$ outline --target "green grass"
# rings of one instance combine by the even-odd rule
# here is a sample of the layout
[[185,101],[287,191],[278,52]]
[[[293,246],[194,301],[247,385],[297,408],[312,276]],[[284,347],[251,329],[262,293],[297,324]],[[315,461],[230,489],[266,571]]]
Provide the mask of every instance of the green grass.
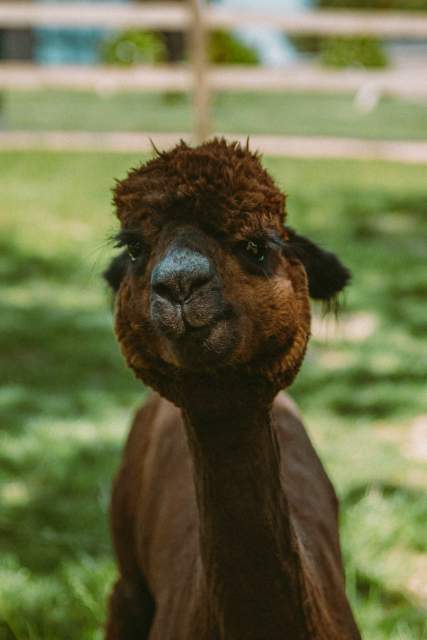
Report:
[[[0,640],[100,640],[105,612],[105,600],[115,573],[107,525],[110,484],[132,413],[145,392],[126,369],[113,338],[108,296],[98,276],[112,252],[107,240],[115,227],[110,205],[112,181],[138,160],[135,156],[98,154],[1,153],[0,162],[2,180],[0,262],[0,349],[2,357],[0,472]],[[424,167],[363,163],[296,161],[268,158],[266,163],[288,194],[289,219],[296,228],[338,252],[355,273],[339,322],[324,319],[330,336],[326,341],[315,335],[302,372],[292,390],[341,497],[342,529],[349,592],[366,640],[421,640],[427,637],[425,591],[418,587],[425,577],[427,507],[423,488],[427,479],[427,465],[410,456],[411,425],[416,417],[427,413],[425,402],[426,359],[421,356],[426,337],[425,235],[427,230],[427,191]]]
[[[383,98],[373,112],[365,115],[356,109],[352,95],[280,93],[254,93],[231,92],[218,94],[213,101],[213,120],[215,130],[246,135],[275,133],[301,135],[347,136],[386,139],[417,139],[426,137],[427,125],[427,104]],[[134,93],[102,94],[58,91],[18,92],[4,92],[2,120],[3,126],[10,129],[39,130],[59,129],[63,130],[120,131],[185,132],[191,129],[191,106],[188,96],[176,94],[163,95],[154,93],[138,94]]]

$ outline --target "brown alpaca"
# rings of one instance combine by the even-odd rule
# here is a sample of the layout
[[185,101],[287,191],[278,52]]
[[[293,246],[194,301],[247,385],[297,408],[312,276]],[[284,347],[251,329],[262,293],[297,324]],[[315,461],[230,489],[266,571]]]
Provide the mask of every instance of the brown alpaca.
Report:
[[105,273],[116,294],[116,333],[127,362],[139,378],[157,391],[136,415],[113,492],[112,526],[120,573],[111,598],[107,640],[345,640],[361,638],[346,597],[338,534],[336,495],[291,401],[277,392],[291,383],[302,363],[310,331],[309,296],[329,301],[345,286],[350,274],[334,255],[320,249],[285,225],[284,198],[255,155],[235,144],[216,139],[195,149],[182,144],[133,171],[116,187],[115,202],[121,226],[117,244],[126,248]]

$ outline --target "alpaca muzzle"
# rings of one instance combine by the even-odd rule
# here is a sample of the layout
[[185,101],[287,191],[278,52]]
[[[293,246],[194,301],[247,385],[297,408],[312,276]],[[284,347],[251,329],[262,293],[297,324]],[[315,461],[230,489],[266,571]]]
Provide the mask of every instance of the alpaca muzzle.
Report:
[[193,365],[197,363],[207,363],[224,357],[231,347],[230,324],[229,320],[231,315],[223,296],[220,280],[212,262],[200,252],[188,247],[173,246],[153,269],[151,280],[151,320],[157,332],[168,340],[179,361],[183,364]]
[[171,338],[180,338],[186,333],[192,334],[212,326],[223,314],[224,306],[218,277],[210,260],[199,252],[189,248],[176,246],[171,248],[153,270],[151,278],[151,318],[156,328],[163,334]]

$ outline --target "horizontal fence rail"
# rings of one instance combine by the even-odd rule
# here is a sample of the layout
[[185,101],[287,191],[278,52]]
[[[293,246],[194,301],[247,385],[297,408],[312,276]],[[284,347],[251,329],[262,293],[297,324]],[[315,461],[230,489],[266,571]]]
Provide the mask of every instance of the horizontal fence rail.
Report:
[[209,75],[210,85],[214,90],[232,90],[265,91],[308,91],[319,92],[356,93],[362,89],[375,92],[379,95],[383,95],[399,97],[416,97],[423,98],[427,97],[427,60],[425,66],[421,69],[410,70],[392,69],[365,72],[353,69],[343,70],[332,70],[310,65],[295,65],[284,68],[228,67],[213,67]]
[[[302,65],[295,65],[284,68],[267,68],[216,66],[209,71],[207,81],[209,89],[216,91],[233,91],[238,90],[254,92],[300,91],[354,93],[364,89],[383,96],[427,98],[427,61],[425,67],[413,70],[399,69],[366,72],[355,70],[337,71]],[[22,90],[52,89],[87,90],[103,93],[126,91],[190,91],[193,85],[192,67],[181,65],[140,66],[121,70],[116,67],[104,66],[85,67],[76,65],[58,66],[54,65],[42,66],[15,64],[0,64],[0,87],[9,89]]]
[[344,36],[361,35],[369,35],[384,38],[419,38],[423,39],[427,37],[427,18],[425,14],[411,15],[406,12],[352,11],[312,10],[305,12],[272,13],[249,10],[241,11],[223,7],[207,7],[206,12],[206,25],[210,28],[239,28],[243,26],[266,27],[282,30],[288,34],[297,35],[340,35]]
[[[225,7],[207,6],[204,10],[204,21],[206,29],[251,27],[268,27],[281,30],[289,34],[348,35],[369,35],[385,38],[400,38],[423,39],[427,38],[427,17],[424,13],[410,12],[385,11],[312,10],[304,12],[270,12],[246,9],[242,10]],[[0,26],[7,27],[55,26],[99,26],[117,28],[137,27],[155,29],[165,28],[176,29],[185,28],[191,23],[191,13],[184,3],[145,3],[139,6],[108,3],[97,4],[53,3],[6,2],[0,4]]]
[[54,65],[38,66],[30,64],[13,64],[0,64],[0,88],[29,90],[42,89],[94,90],[101,92],[132,91],[188,91],[193,87],[191,66],[163,65],[156,66],[148,65],[122,69],[114,66]]
[[92,26],[114,28],[147,28],[152,29],[173,28],[178,30],[187,28],[191,19],[191,14],[184,3],[145,3],[141,5],[104,3],[100,4],[66,3],[56,4],[50,3],[9,2],[0,4],[0,26],[12,28],[61,26],[74,27]]

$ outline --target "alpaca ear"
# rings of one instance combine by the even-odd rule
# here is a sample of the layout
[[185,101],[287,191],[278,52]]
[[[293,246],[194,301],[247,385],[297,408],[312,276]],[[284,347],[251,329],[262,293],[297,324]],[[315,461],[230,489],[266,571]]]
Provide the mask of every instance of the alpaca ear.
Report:
[[104,278],[108,284],[111,288],[114,294],[117,292],[124,277],[127,271],[129,260],[128,252],[124,251],[115,257],[111,262],[107,268],[102,274]]
[[290,228],[287,228],[289,239],[286,245],[285,254],[298,259],[304,266],[307,274],[309,293],[310,297],[314,299],[329,302],[344,289],[351,279],[351,271],[345,266],[344,266],[335,254],[321,248],[307,238],[298,234]]

